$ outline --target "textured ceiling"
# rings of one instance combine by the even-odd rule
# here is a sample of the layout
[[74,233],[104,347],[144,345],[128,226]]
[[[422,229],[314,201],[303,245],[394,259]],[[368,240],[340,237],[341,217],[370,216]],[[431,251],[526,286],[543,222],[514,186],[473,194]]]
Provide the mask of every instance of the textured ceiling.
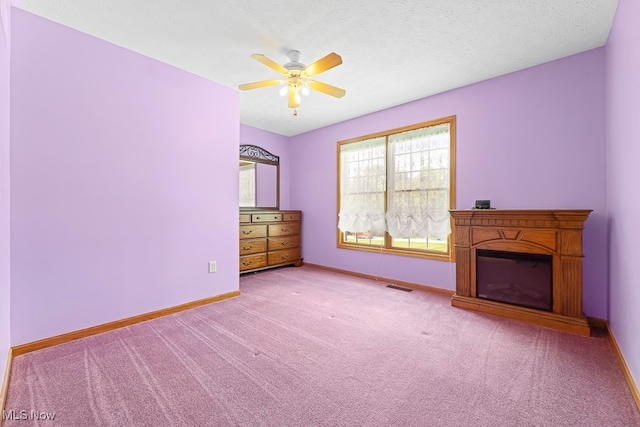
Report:
[[278,96],[279,86],[241,92],[241,123],[290,136],[521,69],[602,46],[606,43],[618,0],[328,0],[311,2],[274,0],[13,0],[25,10],[236,89],[238,84],[277,78],[279,74],[249,57],[254,53],[261,53],[281,64],[288,62],[287,51],[294,49],[302,53],[301,61],[307,65],[333,51],[343,56],[343,64],[318,76],[317,80],[346,89],[346,97],[338,99],[313,91],[302,100],[298,116],[294,117],[285,97]]

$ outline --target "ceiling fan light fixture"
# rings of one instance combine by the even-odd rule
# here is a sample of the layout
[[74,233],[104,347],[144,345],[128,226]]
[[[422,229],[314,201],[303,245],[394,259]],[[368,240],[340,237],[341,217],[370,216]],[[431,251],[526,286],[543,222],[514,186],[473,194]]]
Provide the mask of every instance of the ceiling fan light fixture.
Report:
[[254,54],[250,56],[259,62],[280,73],[281,79],[274,79],[238,85],[240,90],[248,90],[277,85],[284,83],[284,86],[280,88],[279,93],[282,96],[288,95],[288,107],[294,109],[294,115],[297,115],[297,108],[300,104],[301,100],[301,94],[307,97],[310,89],[338,98],[345,96],[346,90],[311,79],[317,75],[342,64],[342,58],[334,52],[332,52],[308,66],[300,62],[299,63],[300,51],[292,50],[287,53],[291,62],[281,65],[261,54]]

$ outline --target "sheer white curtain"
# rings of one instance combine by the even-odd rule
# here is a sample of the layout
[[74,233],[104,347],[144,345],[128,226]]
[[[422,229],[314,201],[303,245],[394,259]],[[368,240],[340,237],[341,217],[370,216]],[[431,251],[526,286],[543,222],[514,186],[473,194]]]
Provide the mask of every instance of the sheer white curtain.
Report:
[[384,197],[386,176],[385,137],[380,137],[354,143],[340,145],[341,184],[340,193],[340,207],[338,227],[342,232],[363,233],[368,232],[375,236],[382,236],[386,230],[384,206]]
[[445,240],[450,232],[449,208],[450,176],[450,148],[449,123],[396,134],[389,136],[388,155],[389,168],[388,181],[388,198],[386,219],[389,233],[395,238],[433,238]]
[[256,192],[256,182],[255,163],[247,163],[249,164],[240,165],[239,181],[240,201],[240,207],[256,207],[256,200],[255,196]]

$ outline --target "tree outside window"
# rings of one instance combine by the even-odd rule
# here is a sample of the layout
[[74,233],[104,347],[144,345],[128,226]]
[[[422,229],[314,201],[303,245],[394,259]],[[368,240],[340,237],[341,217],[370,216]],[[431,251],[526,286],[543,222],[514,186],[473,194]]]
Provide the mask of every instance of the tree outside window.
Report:
[[454,208],[455,115],[436,120],[355,139],[339,142],[339,181],[338,246],[343,248],[382,251],[413,256],[449,259],[451,226],[449,210]]

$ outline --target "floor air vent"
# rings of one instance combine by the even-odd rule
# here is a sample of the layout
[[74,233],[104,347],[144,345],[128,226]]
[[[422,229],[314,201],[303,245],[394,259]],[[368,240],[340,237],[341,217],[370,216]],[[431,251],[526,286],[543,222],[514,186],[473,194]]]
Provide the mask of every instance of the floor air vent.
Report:
[[407,292],[411,292],[413,289],[406,288],[399,286],[391,284],[386,286],[389,288],[390,288]]

